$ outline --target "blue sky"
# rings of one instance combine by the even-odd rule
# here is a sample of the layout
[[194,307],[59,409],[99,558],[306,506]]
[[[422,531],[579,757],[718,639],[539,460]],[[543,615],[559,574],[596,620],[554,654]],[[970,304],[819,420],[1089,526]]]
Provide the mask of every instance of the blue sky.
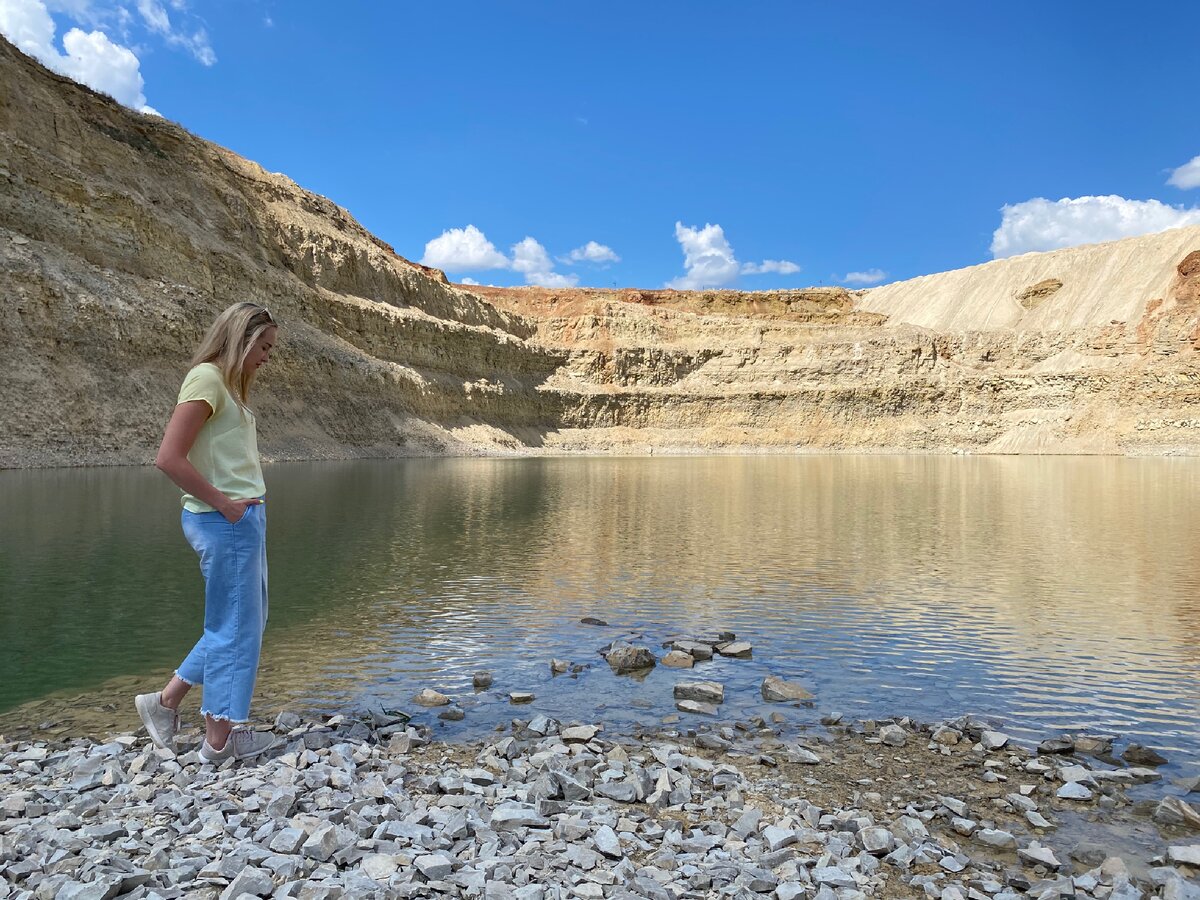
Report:
[[482,283],[764,289],[825,284],[860,286],[961,267],[1003,256],[1200,222],[1200,118],[1194,115],[1200,5],[1171,3],[783,3],[469,2],[456,4],[260,2],[245,0],[0,0],[0,30],[51,65],[138,108],[145,106],[338,202],[401,254]]

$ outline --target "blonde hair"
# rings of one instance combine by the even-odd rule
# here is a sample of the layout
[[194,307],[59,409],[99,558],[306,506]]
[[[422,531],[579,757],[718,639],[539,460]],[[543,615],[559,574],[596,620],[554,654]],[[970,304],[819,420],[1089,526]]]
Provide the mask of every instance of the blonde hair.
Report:
[[228,389],[242,407],[246,407],[250,387],[256,371],[243,368],[245,360],[254,345],[268,328],[278,326],[267,307],[249,302],[238,302],[225,309],[210,326],[191,360],[191,367],[207,362],[217,366]]

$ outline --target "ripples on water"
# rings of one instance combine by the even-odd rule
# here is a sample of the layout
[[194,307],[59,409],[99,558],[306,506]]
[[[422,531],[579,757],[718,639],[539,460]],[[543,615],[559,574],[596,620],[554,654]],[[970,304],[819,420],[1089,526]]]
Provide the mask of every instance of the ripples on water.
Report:
[[[817,694],[819,707],[864,717],[906,714],[929,719],[970,711],[997,715],[1018,735],[1085,729],[1118,732],[1186,759],[1200,757],[1196,505],[1200,461],[1166,459],[847,457],[427,460],[275,465],[267,468],[271,609],[261,689],[274,700],[325,710],[370,702],[403,707],[418,688],[433,685],[477,707],[456,730],[484,729],[518,712],[504,702],[509,689],[533,689],[537,711],[576,719],[653,720],[671,710],[671,685],[685,675],[659,668],[642,681],[610,676],[595,649],[615,636],[632,631],[656,643],[671,635],[732,629],[755,644],[753,661],[717,661],[693,673],[727,682],[726,716],[764,711],[756,686],[767,672],[801,680]],[[123,675],[157,681],[186,653],[201,624],[202,588],[194,557],[180,533],[173,489],[152,470],[0,471],[0,711],[61,691],[85,692]],[[577,680],[549,677],[551,656],[596,665]],[[481,667],[496,674],[496,692],[474,696],[470,674]],[[588,614],[608,619],[610,630],[579,625]]]

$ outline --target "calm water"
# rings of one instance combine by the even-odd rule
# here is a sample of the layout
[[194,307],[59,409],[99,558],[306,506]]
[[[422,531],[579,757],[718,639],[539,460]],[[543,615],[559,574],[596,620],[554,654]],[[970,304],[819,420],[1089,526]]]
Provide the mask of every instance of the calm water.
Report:
[[[779,708],[761,703],[756,686],[768,672],[803,681],[819,698],[813,711],[783,707],[798,722],[835,708],[856,717],[908,714],[927,719],[967,712],[995,714],[1017,735],[1086,728],[1114,732],[1166,750],[1180,764],[1200,760],[1200,489],[1200,461],[1168,459],[841,457],[360,461],[267,467],[271,606],[258,711],[268,717],[281,707],[340,710],[374,704],[408,709],[412,693],[429,685],[461,699],[469,714],[448,733],[477,731],[534,711],[581,720],[655,721],[672,711],[671,685],[686,675],[659,667],[643,680],[613,677],[595,650],[618,634],[637,632],[653,645],[674,634],[732,629],[755,645],[753,661],[717,661],[692,673],[726,682],[725,719]],[[202,584],[194,555],[180,534],[175,490],[152,469],[0,471],[0,724],[103,721],[131,728],[126,693],[156,687],[188,650],[202,622]],[[577,679],[549,676],[551,656],[594,665]],[[469,686],[477,668],[493,670],[496,690],[476,695]],[[505,693],[516,688],[537,693],[533,707],[509,707]],[[590,614],[613,623],[607,630],[578,624]]]

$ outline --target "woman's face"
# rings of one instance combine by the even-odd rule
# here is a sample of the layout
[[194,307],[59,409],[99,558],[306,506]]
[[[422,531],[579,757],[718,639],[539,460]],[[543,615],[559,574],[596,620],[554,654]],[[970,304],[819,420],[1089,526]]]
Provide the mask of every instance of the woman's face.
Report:
[[268,362],[269,356],[277,337],[277,326],[268,326],[251,347],[245,359],[244,367],[251,371],[255,371]]

